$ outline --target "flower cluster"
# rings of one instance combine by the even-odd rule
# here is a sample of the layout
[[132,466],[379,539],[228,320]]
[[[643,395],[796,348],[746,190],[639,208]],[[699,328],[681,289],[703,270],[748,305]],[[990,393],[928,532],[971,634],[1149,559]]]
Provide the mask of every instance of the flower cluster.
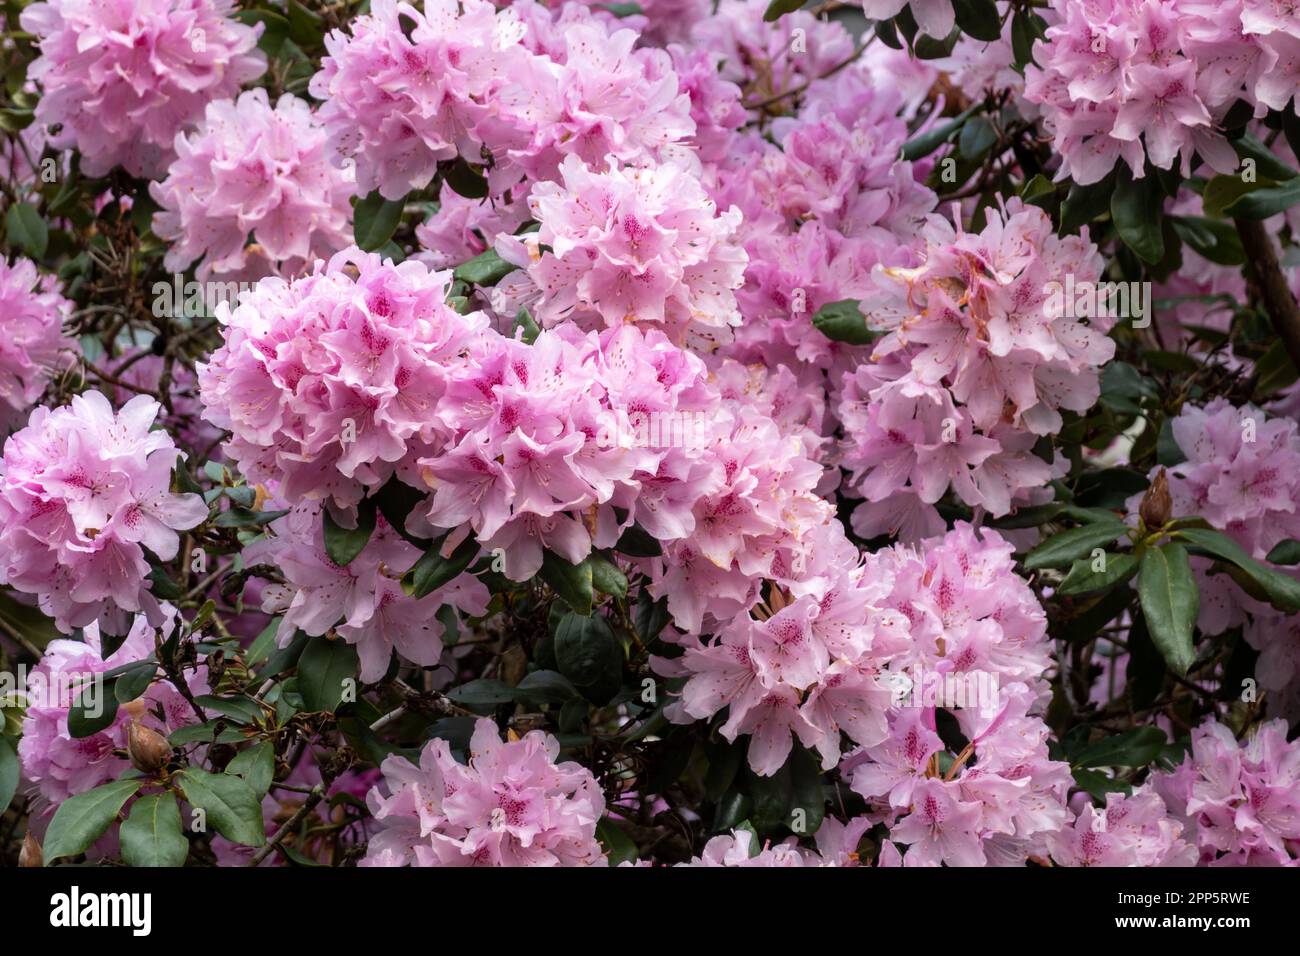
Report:
[[[525,238],[532,255],[520,260],[541,291],[536,318],[548,326],[567,319],[588,326],[594,323],[614,326],[626,322],[661,323],[679,339],[687,326],[710,332],[740,323],[733,292],[742,284],[747,256],[731,239],[742,217],[735,206],[720,216],[697,179],[686,168],[671,162],[648,168],[618,168],[611,155],[608,169],[590,168],[572,154],[560,165],[561,182],[541,182],[533,188],[529,202],[534,217],[542,223],[539,233]],[[549,247],[546,252],[537,252],[538,244]]]
[[594,833],[605,808],[604,796],[591,772],[575,762],[556,763],[561,748],[555,738],[538,730],[503,742],[493,721],[481,718],[474,728],[468,763],[458,763],[445,740],[435,738],[423,747],[418,766],[397,755],[383,762],[384,784],[371,790],[366,800],[381,830],[372,837],[362,866],[596,866],[608,864]]
[[1192,732],[1191,751],[1174,771],[1155,775],[1154,785],[1174,817],[1184,823],[1184,839],[1196,846],[1202,865],[1294,865],[1300,857],[1300,746],[1288,740],[1286,722],[1278,720],[1262,724],[1243,742],[1239,742],[1228,728],[1210,719]]
[[118,164],[137,177],[160,174],[173,155],[173,141],[178,132],[199,121],[209,101],[231,96],[266,70],[266,57],[256,46],[262,27],[250,27],[230,18],[234,0],[107,0],[90,4],[80,0],[44,0],[23,9],[20,24],[39,39],[41,54],[27,74],[44,88],[36,110],[36,120],[47,128],[62,127],[48,141],[56,149],[75,147],[81,152],[81,171],[100,177]]
[[201,397],[209,421],[233,433],[225,449],[252,483],[277,482],[279,496],[291,506],[305,499],[332,499],[341,507],[351,506],[441,439],[433,411],[445,389],[449,368],[488,319],[479,312],[462,317],[445,304],[451,274],[431,272],[416,260],[395,265],[351,248],[318,265],[310,274],[290,281],[274,277],[262,280],[232,311],[223,303],[219,308],[225,342],[198,371]]
[[1300,78],[1300,20],[1279,5],[1242,0],[1113,0],[1084,4],[1053,0],[1056,22],[1033,47],[1037,64],[1026,69],[1026,96],[1042,106],[1044,119],[1063,158],[1060,174],[1084,185],[1101,181],[1121,159],[1137,178],[1143,176],[1146,160],[1159,169],[1171,169],[1177,161],[1183,175],[1189,175],[1194,153],[1219,173],[1232,173],[1238,165],[1236,153],[1223,135],[1221,122],[1239,99],[1253,105],[1257,115],[1286,108]]
[[163,181],[150,184],[150,193],[162,208],[154,217],[154,233],[172,243],[163,264],[172,272],[181,272],[198,260],[197,277],[228,274],[259,276],[280,269],[290,274],[300,272],[313,258],[326,256],[351,243],[352,171],[334,166],[326,148],[325,133],[304,101],[286,93],[272,109],[264,89],[243,92],[236,101],[222,100],[208,104],[202,128],[190,135],[178,134],[175,145],[177,156]]
[[759,868],[782,867],[858,867],[857,845],[871,824],[870,818],[864,816],[855,818],[845,824],[831,817],[825,819],[815,836],[816,850],[799,846],[797,839],[792,837],[778,844],[760,846],[752,831],[742,829],[714,837],[706,843],[700,855],[681,866],[692,867],[754,867]]
[[[1236,406],[1219,397],[1202,407],[1187,405],[1171,422],[1172,436],[1186,460],[1167,469],[1173,515],[1199,515],[1232,538],[1252,557],[1262,561],[1278,543],[1300,537],[1300,430],[1294,420],[1269,416],[1252,405]],[[1226,575],[1209,573],[1210,559],[1192,557],[1200,594],[1199,627],[1203,633],[1213,635],[1243,624],[1245,639],[1261,653],[1255,672],[1261,686],[1276,695],[1276,705],[1285,714],[1300,713],[1300,689],[1294,680],[1300,666],[1300,631],[1295,618],[1247,596]],[[1130,510],[1136,512],[1140,495],[1129,501]]]
[[914,269],[876,267],[874,292],[860,305],[870,327],[887,333],[874,346],[873,362],[846,376],[839,411],[847,435],[843,464],[852,471],[850,487],[867,500],[854,515],[855,531],[868,538],[889,530],[913,537],[932,533],[943,525],[932,506],[951,488],[967,505],[982,507],[995,516],[1008,513],[1016,499],[1049,480],[1052,466],[1032,452],[1038,437],[1060,431],[1063,409],[1085,412],[1099,397],[1099,368],[1114,355],[1114,342],[1105,336],[1115,318],[1105,298],[1076,310],[1076,291],[1101,289],[1101,257],[1086,236],[1057,237],[1046,213],[1012,198],[1001,216],[992,211],[987,226],[978,234],[964,232],[935,215],[926,223],[923,262]]
[[151,624],[161,624],[161,609],[150,590],[144,548],[166,562],[177,555],[180,531],[192,528],[208,517],[208,507],[199,495],[171,493],[171,474],[179,453],[166,431],[151,430],[161,406],[148,396],[137,396],[116,413],[103,393],[90,392],[74,397],[69,405],[52,410],[42,406],[32,412],[28,425],[6,440],[0,467],[0,582],[39,596],[41,607],[65,633],[98,620],[116,634],[124,633],[129,613],[144,612]]
[[1104,809],[1089,802],[1082,807],[1073,822],[1048,836],[1048,845],[1055,864],[1065,866],[1163,866],[1193,866],[1197,860],[1197,849],[1183,838],[1184,825],[1169,816],[1164,800],[1149,786],[1145,786],[1128,795],[1113,792],[1107,793]]
[[667,51],[636,47],[637,33],[626,29],[611,29],[593,15],[579,16],[566,6],[555,19],[540,5],[524,3],[501,11],[485,0],[426,0],[422,10],[391,0],[375,0],[369,14],[353,21],[350,33],[335,30],[327,39],[329,54],[311,83],[311,94],[325,101],[320,117],[339,156],[355,159],[359,191],[377,190],[393,200],[432,181],[438,163],[459,157],[476,165],[492,157],[490,180],[497,192],[519,187],[521,177],[549,178],[564,155],[575,155],[593,165],[611,154],[624,161],[656,156],[694,131],[687,97],[679,92]]
[[[114,684],[105,682],[101,675],[120,666],[143,660],[155,652],[155,640],[165,639],[176,614],[169,605],[161,605],[165,626],[161,634],[142,616],[136,616],[122,645],[104,658],[99,624],[93,621],[84,628],[84,641],[57,639],[49,643],[38,666],[28,676],[25,714],[19,752],[24,775],[52,805],[114,779],[130,765],[113,751],[126,749],[129,727],[134,721],[165,735],[198,720],[179,689],[159,675],[137,699],[118,705],[116,715],[106,727],[86,736],[73,737],[69,730],[69,712],[76,701],[88,709],[113,706]],[[199,667],[187,675],[187,690],[198,696],[208,691],[205,667]]]
[[400,581],[422,553],[393,530],[381,515],[376,517],[376,527],[363,551],[345,566],[338,566],[326,553],[320,505],[306,502],[270,524],[270,533],[247,547],[243,553],[249,566],[266,564],[277,569],[286,583],[265,586],[261,592],[263,611],[281,615],[277,638],[286,645],[298,631],[321,636],[331,629],[358,649],[361,681],[377,681],[387,672],[393,652],[420,666],[436,666],[443,652],[442,625],[435,616],[444,604],[475,616],[485,613],[488,596],[485,586],[472,574],[463,574],[420,599],[404,593]]
[[16,258],[11,262],[0,258],[0,378],[0,431],[20,419],[41,396],[50,377],[60,363],[60,351],[71,348],[73,343],[63,334],[62,327],[72,310],[72,303],[61,294],[57,277],[50,275],[40,275],[34,263],[25,258]]

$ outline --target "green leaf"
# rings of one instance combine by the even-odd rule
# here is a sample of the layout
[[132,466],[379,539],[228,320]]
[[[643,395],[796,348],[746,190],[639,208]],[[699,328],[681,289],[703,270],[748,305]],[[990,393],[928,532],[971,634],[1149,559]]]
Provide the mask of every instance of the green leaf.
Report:
[[609,817],[604,817],[598,823],[596,829],[596,836],[609,858],[609,866],[616,866],[625,862],[634,862],[638,855],[638,849],[634,841],[622,830],[610,821]]
[[1113,171],[1098,182],[1086,185],[1072,183],[1061,207],[1061,233],[1077,233],[1080,229],[1109,211],[1117,177]]
[[568,613],[561,620],[554,636],[554,652],[558,670],[574,684],[582,694],[594,703],[603,703],[616,693],[621,681],[624,654],[608,623],[600,616],[587,617],[576,613]]
[[1023,564],[1027,570],[1063,567],[1091,553],[1094,548],[1108,546],[1126,533],[1128,529],[1122,522],[1113,519],[1070,529],[1052,536],[1029,552]]
[[225,838],[239,844],[256,847],[266,843],[261,800],[242,778],[229,774],[213,774],[197,768],[188,768],[174,777],[190,805],[204,810],[212,827]]
[[1027,8],[1018,8],[1012,17],[1011,42],[1015,68],[1019,71],[1023,71],[1024,67],[1033,62],[1032,51],[1034,40],[1044,38],[1043,19]]
[[1267,561],[1274,564],[1289,566],[1300,564],[1300,540],[1294,539],[1289,539],[1278,543],[1266,556]]
[[964,125],[958,139],[958,149],[962,157],[971,162],[979,162],[998,141],[998,135],[992,123],[984,117],[974,117]]
[[613,550],[634,557],[655,557],[663,554],[660,542],[638,525],[634,524],[623,531]]
[[628,590],[628,581],[626,575],[613,563],[594,553],[587,560],[591,563],[593,587],[596,591],[622,599],[626,598]]
[[79,690],[69,711],[67,721],[69,735],[76,739],[92,736],[111,725],[117,717],[118,704],[113,683],[98,677],[93,679]]
[[19,202],[10,206],[6,219],[6,240],[9,246],[22,251],[35,260],[39,260],[44,257],[48,244],[48,226],[35,207],[29,203]]
[[1251,220],[1260,220],[1267,219],[1300,203],[1300,176],[1273,187],[1260,188],[1249,192],[1234,201],[1224,209],[1224,214],[1230,217]]
[[803,6],[803,0],[772,0],[763,16],[764,21],[771,22],[777,20],[784,15],[799,9]]
[[46,865],[60,857],[74,856],[83,852],[106,831],[126,803],[145,783],[141,778],[111,782],[69,798],[59,805],[47,830],[42,848]]
[[642,641],[648,643],[656,639],[670,619],[666,597],[655,599],[650,596],[647,590],[641,588],[635,610],[634,623],[638,635]]
[[819,829],[824,819],[826,802],[821,767],[817,759],[803,747],[795,746],[787,763],[791,770],[792,793],[788,816],[785,825],[800,836],[810,836]]
[[827,339],[857,345],[864,345],[874,341],[878,334],[867,327],[866,320],[856,300],[846,299],[824,305],[813,316],[812,323]]
[[232,773],[241,776],[259,798],[267,794],[273,781],[275,766],[274,746],[268,741],[262,741],[238,753],[226,767],[226,773]]
[[375,528],[377,510],[373,499],[365,499],[359,505],[356,527],[349,529],[338,525],[327,507],[323,511],[325,549],[330,559],[340,567],[345,567],[364,550]]
[[480,547],[476,539],[471,536],[461,542],[448,558],[443,558],[439,552],[444,539],[439,539],[423,554],[403,577],[402,582],[403,590],[412,597],[422,598],[450,582],[465,570],[480,552]]
[[1297,177],[1298,173],[1272,153],[1266,145],[1248,133],[1229,141],[1241,159],[1251,159],[1255,160],[1257,173],[1276,181],[1283,182]]
[[1071,596],[1094,593],[1105,590],[1127,580],[1135,574],[1138,568],[1138,561],[1131,553],[1106,553],[1104,557],[1104,571],[1093,571],[1093,558],[1089,556],[1076,561],[1060,586],[1056,589],[1058,593]]
[[189,843],[183,832],[179,809],[175,796],[170,792],[144,795],[133,804],[130,814],[120,827],[119,835],[123,859],[129,865],[135,867],[182,867],[189,854]]
[[549,704],[562,704],[576,697],[579,693],[570,680],[558,671],[543,669],[527,674],[515,688],[516,695],[524,698],[533,705]]
[[482,678],[470,681],[447,692],[447,697],[459,704],[474,707],[492,707],[510,703],[515,699],[514,690],[500,680]]
[[951,120],[937,124],[926,132],[918,135],[904,144],[901,150],[901,159],[914,161],[930,154],[954,135],[970,116],[974,115],[982,104],[977,104]]
[[494,249],[490,248],[458,266],[453,272],[453,277],[458,280],[482,287],[493,286],[508,274],[516,270],[517,266],[505,260]]
[[1246,262],[1245,252],[1237,232],[1230,224],[1220,220],[1203,217],[1184,216],[1171,218],[1171,222],[1179,237],[1198,254],[1214,263],[1231,266],[1242,265]]
[[1084,769],[1099,767],[1144,767],[1156,759],[1167,743],[1165,733],[1159,728],[1148,726],[1106,737],[1091,743],[1075,756],[1072,764],[1075,768]]
[[745,773],[744,785],[752,803],[752,809],[749,818],[760,835],[767,836],[788,828],[794,795],[792,760],[788,760],[770,776],[761,776],[747,769]]
[[1098,800],[1106,800],[1106,793],[1113,792],[1128,794],[1131,790],[1130,784],[1108,777],[1099,771],[1082,769],[1076,769],[1072,771],[1076,785]]
[[1189,565],[1186,549],[1179,543],[1171,541],[1158,548],[1149,548],[1141,557],[1138,587],[1139,598],[1150,636],[1172,670],[1181,676],[1185,675],[1195,659],[1193,632],[1199,609],[1199,593]]
[[1238,175],[1216,175],[1209,180],[1202,193],[1202,206],[1205,216],[1217,219],[1224,216],[1226,208],[1248,193],[1274,184],[1272,180],[1246,182]]
[[586,560],[576,566],[548,549],[544,553],[542,566],[539,573],[543,580],[577,613],[583,615],[590,615],[594,598],[592,567]]
[[205,710],[213,710],[242,724],[252,724],[262,717],[263,712],[260,706],[247,697],[223,697],[215,695],[203,695],[196,697],[196,703]]
[[1001,23],[997,7],[994,0],[952,0],[952,5],[957,25],[968,35],[978,40],[989,42],[998,41],[1001,37]]
[[455,192],[463,197],[473,199],[483,199],[489,194],[489,186],[485,177],[471,166],[462,158],[458,157],[444,174],[443,179]]
[[[0,734],[0,815],[2,815],[12,801],[19,783],[19,763],[14,745],[8,737]],[[0,719],[0,729],[4,722]]]
[[1163,194],[1156,179],[1152,175],[1134,180],[1126,167],[1120,172],[1111,201],[1110,208],[1113,222],[1122,240],[1136,254],[1149,264],[1159,263],[1166,253],[1163,232]]
[[1181,528],[1173,536],[1211,555],[1238,568],[1275,608],[1292,613],[1300,612],[1300,582],[1283,573],[1268,567],[1254,559],[1232,539],[1218,530],[1203,528]]
[[404,200],[387,200],[376,190],[356,202],[354,213],[354,235],[358,246],[365,251],[373,252],[378,250],[388,242],[396,231],[404,210]]
[[158,670],[157,664],[152,661],[144,661],[129,667],[116,677],[113,690],[114,696],[119,704],[126,704],[142,696],[154,680]]
[[540,334],[541,330],[532,316],[527,307],[521,306],[516,314],[515,329],[521,331],[520,338],[527,344],[532,345]]
[[14,631],[26,638],[39,649],[44,649],[49,642],[62,636],[53,622],[37,608],[18,602],[10,593],[0,590],[0,621]]
[[321,636],[312,638],[303,650],[297,666],[298,686],[306,710],[310,712],[333,712],[343,699],[347,681],[357,681],[358,655],[355,647],[342,640]]

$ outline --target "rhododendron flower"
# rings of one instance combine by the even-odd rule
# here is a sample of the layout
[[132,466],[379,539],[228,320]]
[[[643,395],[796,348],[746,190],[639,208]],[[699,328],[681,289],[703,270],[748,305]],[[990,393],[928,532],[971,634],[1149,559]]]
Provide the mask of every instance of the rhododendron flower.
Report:
[[432,413],[446,386],[447,370],[488,320],[480,312],[461,316],[445,304],[450,273],[433,273],[415,260],[396,265],[353,249],[337,254],[307,275],[289,282],[274,277],[262,280],[232,311],[223,302],[218,309],[226,344],[198,367],[200,392],[208,420],[233,432],[225,450],[252,482],[279,481],[279,495],[288,503],[331,497],[342,507],[354,505],[368,488],[381,486],[402,464],[443,437]]
[[255,47],[263,26],[250,27],[231,18],[233,0],[47,0],[25,7],[20,17],[23,29],[37,36],[42,54],[27,72],[44,90],[36,108],[36,119],[48,129],[62,127],[48,140],[55,149],[77,148],[81,154],[81,171],[97,178],[119,164],[134,176],[154,176],[161,172],[173,155],[173,141],[177,133],[199,122],[209,101],[235,95],[242,85],[259,77],[266,69],[266,56]]
[[1239,742],[1228,728],[1211,718],[1193,730],[1191,751],[1176,770],[1154,774],[1154,788],[1164,799],[1172,816],[1184,822],[1183,838],[1197,847],[1202,865],[1294,865],[1300,832],[1300,745],[1287,740],[1287,724],[1279,719],[1262,724],[1244,741]]
[[696,179],[684,168],[671,163],[654,168],[618,168],[611,156],[608,169],[592,169],[572,155],[560,167],[563,183],[541,183],[534,187],[529,204],[542,229],[525,241],[531,249],[541,244],[551,247],[528,266],[529,273],[542,292],[537,319],[548,325],[567,319],[589,324],[595,319],[611,326],[626,322],[661,323],[680,334],[688,325],[712,329],[739,324],[733,291],[741,285],[747,256],[731,239],[742,215],[735,207],[719,215]]
[[175,159],[164,182],[150,184],[150,193],[163,209],[154,216],[154,233],[172,243],[164,262],[169,271],[181,272],[198,259],[197,275],[258,273],[279,268],[291,274],[301,271],[315,256],[326,256],[351,243],[352,172],[333,166],[325,144],[325,135],[306,102],[286,93],[272,109],[264,89],[245,91],[236,101],[222,100],[208,105],[203,126],[192,135],[177,134]]
[[1072,825],[1050,834],[1047,839],[1053,858],[1058,865],[1073,866],[1193,866],[1197,858],[1196,848],[1181,838],[1184,826],[1169,817],[1164,801],[1147,785],[1128,796],[1113,792],[1107,793],[1105,806],[1102,810],[1089,803],[1085,804]]
[[129,612],[144,612],[151,624],[161,623],[161,610],[146,581],[149,570],[144,548],[166,562],[176,556],[180,532],[194,527],[207,518],[208,508],[199,495],[171,493],[171,473],[179,453],[166,431],[151,430],[161,406],[148,396],[137,396],[116,413],[101,392],[87,392],[58,409],[36,408],[27,426],[7,439],[0,465],[0,582],[39,596],[41,606],[65,632],[100,619],[112,633],[124,634]]
[[[188,701],[172,683],[158,674],[139,698],[119,705],[115,717],[106,727],[90,735],[75,738],[69,733],[68,714],[75,702],[90,708],[111,706],[104,696],[115,694],[115,684],[104,682],[101,675],[120,666],[143,660],[154,653],[158,631],[141,616],[136,616],[121,646],[104,658],[99,624],[93,621],[84,628],[84,642],[59,638],[49,643],[38,666],[29,673],[23,731],[18,750],[24,776],[37,787],[41,797],[53,805],[117,777],[131,765],[112,751],[126,748],[128,728],[134,720],[165,735],[198,721]],[[186,674],[187,689],[196,696],[208,693],[206,667],[200,666]],[[162,639],[176,618],[173,607],[161,605],[164,628]]]
[[436,666],[442,654],[444,624],[435,616],[442,606],[451,606],[473,615],[484,614],[489,594],[483,584],[471,574],[464,574],[420,599],[404,593],[399,580],[420,556],[420,551],[397,534],[380,515],[376,519],[377,526],[362,552],[341,568],[326,553],[320,505],[308,502],[270,524],[268,536],[251,544],[244,552],[248,565],[267,564],[280,570],[287,583],[273,584],[261,589],[263,610],[281,615],[277,636],[282,645],[289,643],[299,630],[311,635],[323,635],[335,627],[342,638],[358,648],[361,681],[376,682],[387,672],[394,650],[413,663],[424,666]]
[[25,258],[16,258],[11,262],[0,258],[0,430],[24,417],[29,407],[40,398],[51,375],[61,363],[60,352],[73,346],[72,341],[63,334],[62,325],[72,312],[73,304],[61,294],[57,277],[50,275],[39,275],[35,264]]
[[367,804],[382,828],[371,840],[362,866],[577,866],[606,865],[607,861],[595,836],[596,826],[604,812],[605,800],[595,779],[587,769],[573,762],[555,763],[561,749],[555,738],[538,730],[503,742],[493,721],[481,718],[475,725],[467,764],[456,762],[445,740],[435,738],[424,745],[418,766],[397,755],[383,761],[384,783],[367,794]]

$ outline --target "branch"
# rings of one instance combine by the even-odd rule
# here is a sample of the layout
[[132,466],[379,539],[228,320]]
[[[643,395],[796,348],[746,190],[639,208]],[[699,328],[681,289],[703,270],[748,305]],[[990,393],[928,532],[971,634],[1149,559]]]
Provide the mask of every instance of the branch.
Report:
[[1273,325],[1294,365],[1300,370],[1300,306],[1292,294],[1280,266],[1276,250],[1262,221],[1238,219],[1234,222],[1246,253],[1248,268]]

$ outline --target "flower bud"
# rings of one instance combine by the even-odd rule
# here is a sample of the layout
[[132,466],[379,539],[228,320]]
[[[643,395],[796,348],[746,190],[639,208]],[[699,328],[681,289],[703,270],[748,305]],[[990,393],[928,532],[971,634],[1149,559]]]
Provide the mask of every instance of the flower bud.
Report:
[[130,726],[128,734],[127,752],[133,766],[143,773],[155,773],[169,761],[173,749],[164,737],[155,731],[133,721]]
[[19,854],[18,862],[20,867],[43,867],[43,853],[40,845],[31,832],[26,832]]
[[1171,519],[1172,503],[1165,468],[1160,468],[1140,503],[1139,514],[1147,529],[1157,529],[1162,527]]

